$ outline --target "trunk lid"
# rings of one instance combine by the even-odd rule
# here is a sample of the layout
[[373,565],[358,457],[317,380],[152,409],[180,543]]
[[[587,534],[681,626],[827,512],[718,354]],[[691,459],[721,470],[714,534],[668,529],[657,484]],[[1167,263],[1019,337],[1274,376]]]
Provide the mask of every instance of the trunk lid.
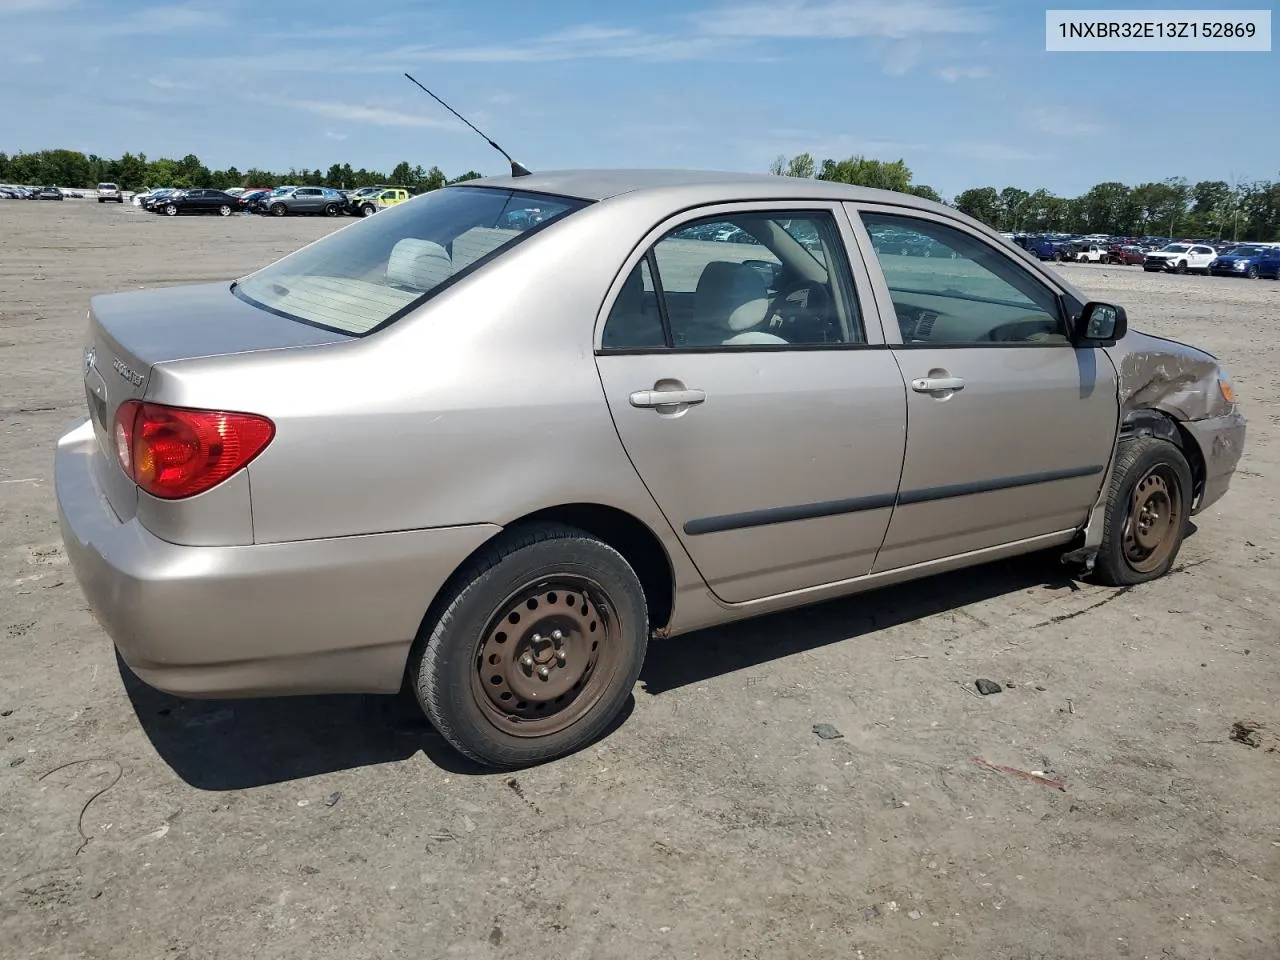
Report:
[[120,465],[113,436],[114,417],[121,403],[145,397],[154,365],[177,360],[341,342],[351,337],[278,316],[240,300],[231,291],[229,282],[187,285],[93,297],[89,312],[89,328],[84,359],[84,383],[88,411],[100,444],[95,468],[102,489],[118,517],[125,522],[136,514],[138,490]]

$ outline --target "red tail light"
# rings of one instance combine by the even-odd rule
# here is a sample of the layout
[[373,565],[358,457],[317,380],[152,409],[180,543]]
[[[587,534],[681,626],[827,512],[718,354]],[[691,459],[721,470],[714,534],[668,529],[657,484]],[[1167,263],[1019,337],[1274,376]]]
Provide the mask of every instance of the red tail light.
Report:
[[161,499],[183,499],[209,490],[245,466],[263,450],[274,436],[275,426],[268,418],[252,414],[181,408],[132,400],[120,405],[115,415],[114,434],[117,456],[127,475],[146,493]]

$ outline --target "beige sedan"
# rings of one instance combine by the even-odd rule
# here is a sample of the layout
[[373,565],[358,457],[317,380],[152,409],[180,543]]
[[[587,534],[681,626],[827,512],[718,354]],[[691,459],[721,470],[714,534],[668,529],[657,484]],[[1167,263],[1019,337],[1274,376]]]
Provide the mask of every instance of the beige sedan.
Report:
[[[1245,429],[1227,374],[1203,351],[1130,331],[1121,306],[1090,302],[1055,272],[956,210],[909,196],[801,179],[664,171],[585,171],[471,181],[420,196],[350,225],[241,280],[94,297],[83,372],[89,416],[58,442],[55,474],[63,537],[87,599],[129,666],[152,686],[188,696],[241,696],[338,691],[395,693],[407,679],[432,722],[464,755],[511,768],[560,756],[600,737],[631,695],[651,635],[672,635],[1022,553],[1052,549],[1105,584],[1136,584],[1169,571],[1191,516],[1224,495],[1241,453]],[[948,252],[928,259],[900,253],[919,246]]]

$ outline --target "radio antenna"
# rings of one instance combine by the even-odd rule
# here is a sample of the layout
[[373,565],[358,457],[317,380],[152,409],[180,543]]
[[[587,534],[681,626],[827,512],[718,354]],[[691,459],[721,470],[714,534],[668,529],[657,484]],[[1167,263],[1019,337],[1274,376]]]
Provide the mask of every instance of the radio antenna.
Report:
[[435,94],[406,72],[404,76],[439,103],[447,110],[469,127],[480,136],[492,147],[500,153],[510,164],[512,177],[530,176],[532,172],[515,160],[500,146]]

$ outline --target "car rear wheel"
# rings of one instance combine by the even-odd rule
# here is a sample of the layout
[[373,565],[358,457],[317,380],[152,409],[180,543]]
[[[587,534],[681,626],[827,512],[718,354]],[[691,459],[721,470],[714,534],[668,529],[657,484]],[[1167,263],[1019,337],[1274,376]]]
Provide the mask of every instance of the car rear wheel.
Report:
[[339,209],[336,203],[328,203],[324,209],[324,214],[329,217],[337,216]]
[[280,217],[284,216],[286,214],[287,210],[286,206],[282,203],[276,203],[270,206],[269,211],[273,216]]
[[647,646],[649,628],[645,596],[635,571],[616,550],[579,529],[556,524],[543,524],[502,535],[460,572],[425,620],[410,663],[409,677],[421,706],[436,730],[462,754],[486,766],[513,769],[547,761],[581,749],[605,732],[623,708],[638,677]]
[[220,216],[225,217],[230,216],[232,210],[230,206],[224,204],[219,207],[218,212]]
[[1152,436],[1123,441],[1118,451],[1107,496],[1105,529],[1094,569],[1095,578],[1106,585],[1125,586],[1146,582],[1163,576],[1173,566],[1185,535],[1191,502],[1192,484],[1191,472],[1185,456],[1173,443]]
[[165,205],[165,214],[168,216],[176,216],[178,212],[178,209],[176,205],[172,203]]

